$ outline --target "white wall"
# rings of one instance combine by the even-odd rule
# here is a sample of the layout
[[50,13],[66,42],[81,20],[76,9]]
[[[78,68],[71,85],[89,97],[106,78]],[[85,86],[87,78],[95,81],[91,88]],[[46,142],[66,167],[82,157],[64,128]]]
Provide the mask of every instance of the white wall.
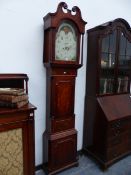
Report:
[[[43,17],[49,12],[55,12],[58,4],[61,0],[0,0],[0,73],[27,73],[30,79],[29,82],[29,97],[31,102],[37,107],[35,123],[36,139],[35,141],[36,145],[36,165],[42,164],[42,134],[45,129],[45,100],[46,94],[45,89],[46,85],[45,80],[45,69],[42,62],[43,52]],[[93,27],[107,21],[112,20],[119,17],[123,18],[131,24],[131,15],[130,11],[131,5],[131,0],[112,0],[108,1],[102,0],[90,0],[92,1],[84,0],[65,0],[70,8],[75,5],[79,6],[82,12],[82,16],[84,20],[88,22],[86,29]],[[85,78],[86,56],[86,42],[85,40],[84,59],[84,65],[78,72],[78,76],[76,82],[75,115],[76,113],[76,128],[78,131],[78,150],[82,149],[83,111],[84,107],[85,85]]]

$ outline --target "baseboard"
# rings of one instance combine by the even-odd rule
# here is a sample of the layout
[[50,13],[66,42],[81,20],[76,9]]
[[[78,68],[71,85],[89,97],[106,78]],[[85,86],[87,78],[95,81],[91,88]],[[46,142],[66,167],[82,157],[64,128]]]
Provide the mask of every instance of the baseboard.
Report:
[[84,153],[82,148],[81,150],[77,151],[77,155],[80,156],[82,156]]
[[42,164],[35,166],[35,171],[38,171],[42,169]]
[[[35,171],[38,171],[42,169],[43,167],[43,165],[41,164],[36,166],[35,167]],[[83,150],[79,150],[78,152],[77,150],[77,156],[82,156],[83,154]]]

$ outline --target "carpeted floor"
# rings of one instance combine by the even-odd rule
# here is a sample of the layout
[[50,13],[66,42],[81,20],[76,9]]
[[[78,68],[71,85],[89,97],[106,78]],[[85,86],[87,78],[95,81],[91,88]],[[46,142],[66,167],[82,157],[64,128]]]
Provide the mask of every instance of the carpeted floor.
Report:
[[[126,156],[128,157],[124,158],[111,166],[105,171],[102,171],[96,163],[96,162],[93,161],[89,158],[83,155],[79,157],[79,165],[78,167],[74,167],[64,171],[58,174],[59,175],[131,175],[131,156]],[[35,173],[37,174],[35,175],[44,175],[46,174],[42,172],[44,171],[39,171]]]

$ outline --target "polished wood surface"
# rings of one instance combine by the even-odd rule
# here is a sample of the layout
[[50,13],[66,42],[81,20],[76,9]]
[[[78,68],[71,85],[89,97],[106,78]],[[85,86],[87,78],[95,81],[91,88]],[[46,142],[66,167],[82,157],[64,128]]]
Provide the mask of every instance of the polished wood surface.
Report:
[[[18,109],[4,108],[0,108],[0,133],[14,130],[15,129],[21,129],[22,131],[22,138],[23,156],[23,175],[35,175],[35,149],[34,142],[35,138],[34,127],[34,110],[36,110],[36,107],[29,103],[29,104],[26,105]],[[8,87],[21,88],[25,88],[27,93],[27,88],[26,90],[28,77],[26,74],[0,74],[0,87]]]
[[[108,96],[102,97],[98,97],[97,100],[99,105],[97,107],[97,117],[95,122],[93,143],[94,143],[92,147],[88,149],[98,158],[96,159],[101,159],[103,167],[106,168],[111,164],[124,156],[129,154],[130,152],[131,154],[131,142],[130,144],[131,136],[130,128],[131,120],[131,112],[129,108],[130,108],[131,104],[130,96],[129,94],[123,95],[124,94],[120,95]],[[110,105],[109,104],[114,103],[115,107]],[[118,109],[117,106],[121,105]],[[124,104],[121,106],[122,102]],[[111,100],[115,99],[114,100],[114,101]]]
[[[131,29],[129,24],[123,19],[119,18],[112,21],[105,23],[87,31],[88,37],[88,53],[86,79],[86,89],[84,118],[83,141],[83,150],[91,155],[97,159],[103,166],[103,167],[107,167],[114,162],[126,155],[130,153],[129,144],[131,138],[129,126],[130,126],[131,114],[130,101],[130,92],[131,70],[130,62],[131,34]],[[126,84],[122,85],[122,80]],[[112,59],[110,63],[110,55]],[[106,43],[108,39],[109,43]],[[127,54],[130,57],[126,57]],[[125,144],[123,143],[125,138]],[[102,85],[102,80],[104,82]]]
[[[82,49],[82,45],[80,45],[80,39],[82,38],[83,43],[83,38],[85,27],[86,22],[81,18],[81,13],[78,7],[74,7],[70,11],[66,3],[63,2],[58,5],[57,11],[54,13],[48,13],[44,18],[44,54],[43,61],[46,68],[46,95],[47,93],[46,100],[46,129],[43,135],[43,151],[44,149],[43,158],[44,158],[43,167],[47,174],[53,175],[67,168],[78,165],[77,154],[77,132],[75,128],[74,100],[75,96],[75,81],[77,74],[77,69],[82,66],[83,62],[81,58],[80,51]],[[67,21],[73,25],[75,30],[77,38],[77,52],[76,61],[55,60],[55,39],[60,25],[63,21]],[[68,12],[66,14],[63,9]],[[76,15],[72,15],[73,12]]]
[[98,97],[97,100],[102,109],[105,114],[106,117],[108,121],[111,121],[123,118],[123,117],[127,117],[131,115],[131,98],[130,94],[125,94],[121,95],[107,96],[102,97]]
[[71,166],[77,165],[78,164],[77,159],[77,132],[74,127],[75,125],[74,103],[75,85],[76,70],[72,72],[72,69],[68,69],[68,72],[66,76],[64,73],[66,70],[62,68],[56,69],[54,69],[55,73],[54,75],[52,74],[49,75],[47,72],[48,77],[47,78],[47,105],[46,126],[46,130],[43,136],[44,158],[45,159],[44,168],[48,175],[49,174],[53,174]]
[[[49,65],[53,67],[54,64],[55,68],[57,66],[62,67],[60,66],[73,67],[71,68],[79,66],[78,67],[82,66],[83,63],[82,58],[80,60],[80,53],[80,49],[82,49],[82,45],[79,44],[82,43],[83,43],[83,36],[85,32],[85,26],[86,22],[82,19],[80,9],[76,6],[73,7],[72,10],[70,10],[65,2],[60,2],[62,3],[59,3],[57,10],[55,13],[49,13],[43,18],[44,22],[44,57],[43,61],[45,66],[48,67]],[[77,60],[76,62],[72,61],[67,61],[69,62],[63,61],[62,60],[60,65],[59,62],[60,61],[55,60],[55,39],[58,28],[62,21],[66,20],[69,21],[73,24],[74,24],[77,37]],[[72,15],[72,13],[75,13],[75,15]],[[82,54],[83,53],[83,50],[81,50]],[[63,9],[66,11],[65,13],[63,10]],[[82,41],[80,41],[81,39],[82,36]]]

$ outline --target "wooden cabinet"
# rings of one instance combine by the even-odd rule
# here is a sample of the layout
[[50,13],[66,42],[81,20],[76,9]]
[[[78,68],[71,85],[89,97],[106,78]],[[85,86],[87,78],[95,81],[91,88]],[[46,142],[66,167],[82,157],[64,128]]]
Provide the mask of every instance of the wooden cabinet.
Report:
[[[32,105],[30,103],[18,109],[4,108],[0,107],[0,174],[4,174],[8,175],[9,174],[16,175],[20,174],[21,175],[35,175],[35,155],[34,138],[35,140],[34,131],[34,110],[37,108]],[[28,78],[26,74],[0,74],[0,87],[24,88],[25,88],[27,93],[28,93],[28,83],[27,85]]]
[[[91,154],[95,157],[100,161],[102,165],[106,167],[130,151],[126,148],[130,146],[128,144],[124,144],[124,137],[126,143],[130,141],[129,127],[128,120],[130,120],[130,114],[123,113],[123,111],[128,111],[129,105],[128,101],[130,101],[129,95],[130,91],[131,69],[131,32],[129,24],[123,19],[117,19],[104,24],[103,24],[92,29],[88,30],[88,51],[86,85],[85,110],[84,124],[83,143],[83,149]],[[106,98],[108,102],[101,106],[100,101],[104,101]],[[116,119],[116,114],[112,112],[119,112]],[[117,105],[123,102],[123,106]],[[122,102],[118,100],[117,99],[123,100]],[[129,94],[126,97],[125,94]],[[103,111],[107,110],[108,112]],[[123,110],[118,109],[120,108]]]
[[130,153],[131,153],[131,145],[130,141],[131,137],[130,129],[131,119],[131,107],[130,109],[131,103],[131,98],[129,94],[120,94],[118,95],[98,97],[97,98],[98,105],[97,108],[97,116],[94,125],[94,134],[92,150],[95,154],[97,156],[102,160],[105,167],[109,166],[112,163],[122,157]]
[[[47,88],[46,90],[47,94],[46,101],[46,129],[43,136],[43,158],[44,156],[43,167],[47,174],[53,175],[67,168],[78,165],[77,152],[77,132],[75,128],[74,100],[75,96],[75,81],[77,74],[77,69],[81,67],[82,65],[83,36],[86,22],[82,19],[80,9],[76,6],[69,10],[67,4],[62,1],[58,6],[56,13],[48,13],[44,18],[44,57],[43,61],[47,71],[46,76],[46,84]],[[81,55],[79,54],[81,49]]]

